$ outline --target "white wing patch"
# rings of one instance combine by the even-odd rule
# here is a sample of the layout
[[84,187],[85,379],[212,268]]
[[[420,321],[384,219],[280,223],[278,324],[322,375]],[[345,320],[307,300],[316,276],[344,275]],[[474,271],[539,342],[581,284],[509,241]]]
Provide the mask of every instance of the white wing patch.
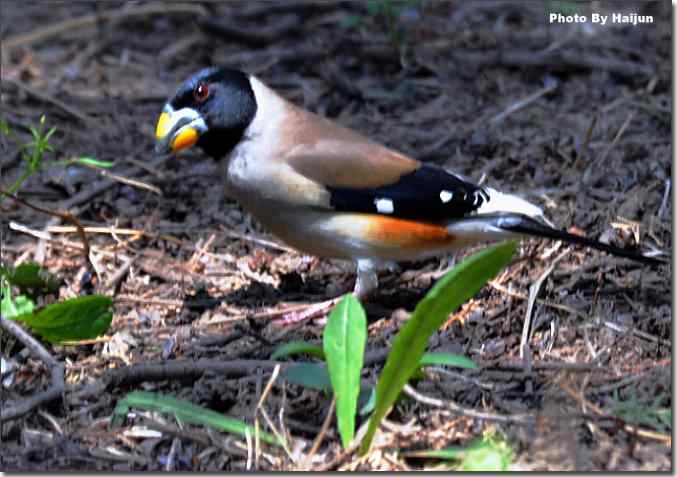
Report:
[[498,191],[492,188],[485,188],[489,195],[489,199],[482,204],[477,211],[478,214],[486,214],[506,212],[507,213],[520,213],[531,217],[538,218],[543,217],[543,212],[541,208],[528,202],[521,198],[511,194],[506,194]]
[[442,190],[440,193],[440,200],[444,203],[448,203],[453,197],[453,192],[446,190]]
[[374,203],[378,213],[387,214],[392,214],[394,211],[394,204],[391,199],[383,198],[375,198]]

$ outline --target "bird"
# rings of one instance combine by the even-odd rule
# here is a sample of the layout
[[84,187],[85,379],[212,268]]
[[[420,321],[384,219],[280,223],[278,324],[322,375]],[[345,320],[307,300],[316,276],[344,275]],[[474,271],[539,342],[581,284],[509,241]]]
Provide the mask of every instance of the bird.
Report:
[[555,228],[545,217],[541,208],[518,196],[477,184],[468,178],[437,165],[419,161],[292,103],[252,74],[230,68],[210,67],[196,72],[184,81],[164,106],[158,119],[155,134],[155,151],[159,154],[175,153],[194,146],[221,163],[226,195],[235,199],[270,232],[295,249],[311,255],[352,260],[356,265],[355,295],[363,301],[378,288],[377,270],[403,261],[413,261],[450,253],[480,242],[492,242],[528,236],[557,240],[589,247],[651,265],[663,263],[659,259]]

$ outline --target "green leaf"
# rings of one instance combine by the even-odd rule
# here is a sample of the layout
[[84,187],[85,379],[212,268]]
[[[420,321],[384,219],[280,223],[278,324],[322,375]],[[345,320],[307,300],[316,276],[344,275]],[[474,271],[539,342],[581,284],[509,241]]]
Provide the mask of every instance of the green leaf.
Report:
[[410,452],[403,454],[407,457],[416,457],[447,460],[456,460],[460,461],[453,469],[463,471],[481,471],[490,472],[507,471],[513,459],[513,451],[506,443],[492,437],[477,440],[465,448],[451,448]]
[[13,271],[3,267],[0,271],[0,275],[4,276],[11,284],[18,287],[20,291],[33,297],[40,295],[57,293],[59,288],[59,282],[45,270],[41,268],[39,264],[32,262],[27,262],[20,265]]
[[420,364],[421,366],[432,365],[442,365],[470,369],[476,369],[478,368],[477,364],[465,356],[442,352],[427,352],[421,357]]
[[112,321],[112,299],[102,295],[91,295],[70,299],[62,302],[51,304],[43,308],[36,313],[17,317],[21,321],[38,334],[48,341],[54,343],[95,338],[101,335],[107,331]]
[[363,455],[368,451],[375,433],[381,421],[411,376],[417,369],[430,337],[445,321],[451,313],[467,300],[473,296],[510,261],[517,244],[513,241],[495,245],[470,256],[441,278],[419,303],[411,317],[396,336],[377,385],[377,404],[370,420],[368,429],[359,451]]
[[324,352],[320,346],[303,341],[291,341],[281,346],[271,355],[271,359],[274,360],[293,355],[302,354],[309,354],[324,360]]
[[367,334],[366,315],[360,303],[353,294],[349,293],[340,300],[330,313],[323,334],[323,346],[333,390],[336,397],[336,412],[339,432],[341,436],[343,447],[347,448],[354,437],[358,398],[360,390],[360,380]]
[[[253,437],[255,432],[254,427],[236,419],[225,416],[217,412],[196,405],[189,402],[170,397],[148,392],[130,392],[123,400],[119,401],[113,413],[112,426],[118,425],[127,415],[131,407],[140,408],[152,411],[171,413],[183,421],[208,426],[229,433],[244,436],[248,433]],[[258,432],[261,440],[270,444],[282,446],[282,442],[276,436],[263,432]]]
[[[45,135],[44,137],[44,141],[47,142],[56,131],[57,130],[56,127],[52,127]],[[49,144],[46,144],[46,148],[51,149],[53,150]]]
[[20,295],[16,297],[12,298],[11,293],[11,287],[3,276],[2,285],[2,299],[0,302],[0,312],[5,319],[13,319],[23,314],[32,313],[35,306],[34,302],[29,298],[24,295]]
[[469,472],[472,471],[481,471],[490,472],[507,471],[511,461],[512,454],[485,442],[481,442],[480,444],[467,450],[457,470]]
[[9,294],[3,297],[1,305],[2,316],[7,319],[14,319],[21,316],[21,315],[33,313],[35,306],[34,302],[31,299],[24,295],[20,295],[12,299]]
[[360,408],[359,413],[360,416],[364,416],[372,412],[375,406],[376,402],[376,393],[374,387],[370,387],[366,389],[363,389],[360,395],[359,402],[364,402],[364,405]]
[[82,156],[84,157],[75,158],[67,162],[74,164],[81,164],[88,165],[100,168],[110,169],[115,165],[114,162],[98,160],[94,158],[90,157]]
[[326,391],[331,391],[332,385],[329,375],[325,367],[311,363],[298,363],[286,369],[281,373],[281,377],[288,381],[308,388]]

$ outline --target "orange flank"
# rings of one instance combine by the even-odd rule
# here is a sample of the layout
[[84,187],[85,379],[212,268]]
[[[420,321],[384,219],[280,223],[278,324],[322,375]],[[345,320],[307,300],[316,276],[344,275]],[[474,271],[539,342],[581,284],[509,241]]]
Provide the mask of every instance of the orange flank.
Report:
[[[421,222],[375,214],[351,213],[339,213],[325,219],[321,219],[316,222],[320,225],[321,234],[317,234],[318,240],[303,243],[304,250],[308,250],[309,244],[313,245],[313,254],[330,257],[360,257],[367,256],[389,261],[417,260],[458,248],[460,238],[449,233],[444,225],[430,222]],[[289,244],[294,244],[292,236]]]
[[410,220],[401,219],[378,215],[371,215],[369,218],[369,224],[366,231],[369,240],[380,242],[392,247],[411,248],[427,247],[431,248],[444,247],[449,245],[454,242],[455,237],[449,233],[444,226],[432,223],[418,222]]

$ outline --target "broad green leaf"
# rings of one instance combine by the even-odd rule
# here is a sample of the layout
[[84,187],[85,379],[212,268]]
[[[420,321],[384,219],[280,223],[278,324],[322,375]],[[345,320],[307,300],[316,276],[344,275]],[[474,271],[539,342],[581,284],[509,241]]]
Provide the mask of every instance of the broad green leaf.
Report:
[[[152,411],[171,413],[183,421],[208,426],[229,433],[245,436],[248,432],[250,436],[254,436],[254,427],[236,419],[225,416],[219,413],[182,400],[149,392],[131,392],[116,405],[111,423],[114,426],[120,423],[127,415],[131,407],[140,408]],[[263,432],[258,433],[262,441],[276,445],[282,445],[281,441],[273,435]]]
[[325,367],[311,363],[298,363],[286,369],[281,373],[281,377],[288,381],[308,388],[326,391],[331,391],[332,385],[329,375]]
[[349,293],[340,300],[330,313],[323,334],[323,347],[332,386],[336,399],[336,412],[339,432],[341,436],[343,447],[347,448],[354,437],[358,398],[360,390],[360,380],[367,332],[366,315],[360,303],[353,294]]
[[0,274],[6,278],[11,284],[18,287],[22,293],[32,296],[57,293],[59,286],[58,281],[45,270],[41,268],[39,264],[32,262],[28,262],[20,265],[13,271],[3,267],[0,270]]
[[91,295],[70,299],[62,302],[51,304],[41,309],[34,314],[22,315],[17,318],[38,334],[48,341],[54,343],[96,338],[107,331],[112,320],[112,299],[102,295]]
[[324,352],[320,346],[303,341],[291,341],[281,346],[271,355],[271,359],[274,360],[293,355],[300,354],[309,354],[324,360]]
[[476,369],[479,367],[474,362],[465,356],[442,352],[428,352],[423,354],[420,361],[420,366],[433,365],[442,365],[470,369]]
[[69,163],[88,165],[100,168],[110,169],[114,166],[114,162],[100,160],[90,157],[82,156],[84,157],[75,158],[69,161]]
[[510,261],[517,244],[512,241],[492,246],[470,256],[441,278],[419,303],[411,317],[396,336],[377,385],[377,397],[375,410],[370,419],[368,430],[360,448],[360,453],[364,454],[368,451],[375,433],[382,419],[414,372],[419,368],[421,359],[430,337],[460,305],[473,296]]

